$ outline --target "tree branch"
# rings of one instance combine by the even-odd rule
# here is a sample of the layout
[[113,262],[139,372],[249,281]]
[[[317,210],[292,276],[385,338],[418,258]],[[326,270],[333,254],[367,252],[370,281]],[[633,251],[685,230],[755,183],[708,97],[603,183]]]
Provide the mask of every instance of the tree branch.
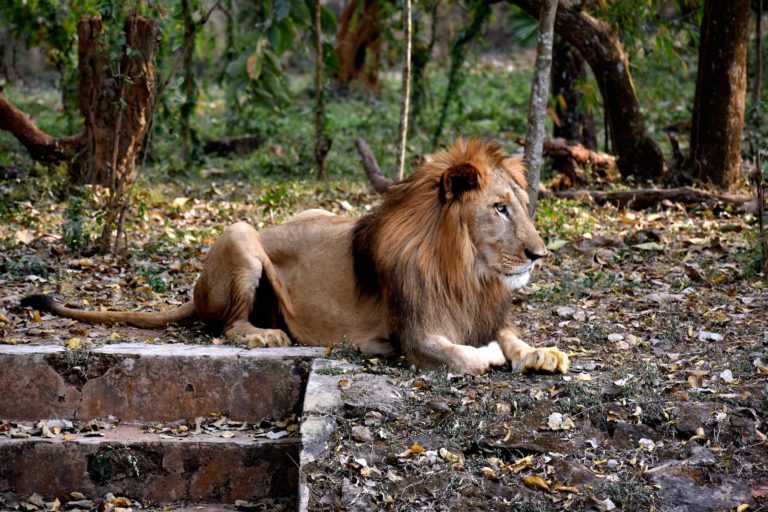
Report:
[[10,102],[4,95],[0,92],[0,129],[10,132],[27,150],[34,160],[50,163],[56,163],[66,160],[70,160],[74,155],[81,138],[81,134],[59,138],[55,138],[39,129],[31,120],[31,119]]
[[381,171],[374,155],[367,143],[362,138],[358,138],[355,142],[356,147],[361,157],[364,168],[375,190],[379,193],[384,193],[392,183],[392,181],[384,176]]

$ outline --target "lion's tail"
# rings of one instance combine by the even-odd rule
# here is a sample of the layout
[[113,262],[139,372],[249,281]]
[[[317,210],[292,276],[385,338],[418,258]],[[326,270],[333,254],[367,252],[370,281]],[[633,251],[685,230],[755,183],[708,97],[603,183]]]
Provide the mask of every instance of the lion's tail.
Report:
[[108,311],[87,311],[66,307],[54,301],[51,297],[41,294],[35,294],[23,298],[20,305],[24,307],[30,307],[39,311],[48,312],[61,316],[89,323],[116,324],[125,323],[144,328],[161,328],[173,323],[186,323],[197,318],[194,302],[190,301],[174,309],[158,312]]

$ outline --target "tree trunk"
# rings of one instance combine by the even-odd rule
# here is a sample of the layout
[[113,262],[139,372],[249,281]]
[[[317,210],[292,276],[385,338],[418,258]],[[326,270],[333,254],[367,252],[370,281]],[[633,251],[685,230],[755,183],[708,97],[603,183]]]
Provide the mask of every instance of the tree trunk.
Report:
[[191,121],[196,107],[198,90],[195,80],[194,59],[194,53],[195,47],[194,42],[197,30],[192,15],[190,0],[181,0],[181,11],[184,27],[184,44],[181,50],[183,54],[183,64],[184,74],[182,87],[184,91],[185,99],[180,109],[180,120],[182,144],[182,158],[186,166],[190,167],[194,158],[194,141],[196,137],[191,126]]
[[[639,179],[657,179],[662,175],[664,162],[660,148],[652,138],[647,134],[629,69],[629,62],[618,37],[608,24],[591,16],[582,10],[579,3],[570,2],[560,5],[555,22],[555,31],[570,44],[575,47],[589,64],[598,82],[608,120],[613,148],[619,158],[618,163],[621,174],[626,177],[633,176]],[[545,0],[510,0],[536,18]]]
[[762,89],[763,61],[762,56],[762,29],[763,7],[763,0],[756,0],[755,33],[755,66],[752,96],[752,103],[755,110],[755,117],[759,123],[760,113],[760,104]]
[[410,92],[412,40],[412,27],[411,0],[403,0],[404,49],[404,64],[402,74],[402,89],[400,117],[398,135],[398,146],[396,162],[397,176],[398,181],[402,180],[404,176],[404,172],[408,126],[408,113],[410,96]]
[[418,35],[420,31],[419,17],[415,17],[413,26],[412,61],[411,97],[410,101],[409,124],[412,130],[416,128],[422,104],[424,100],[426,91],[426,67],[431,58],[433,48],[436,42],[438,10],[441,0],[430,0],[425,7],[429,10],[430,16],[430,38],[428,43],[419,40]]
[[552,53],[554,34],[553,30],[556,12],[558,8],[558,0],[543,0],[539,18],[535,70],[530,97],[526,136],[524,158],[528,173],[529,214],[533,219],[536,210],[542,163],[542,153],[544,138],[544,121],[549,95],[549,87],[552,59]]
[[[343,88],[347,88],[351,82],[362,76],[367,84],[374,90],[378,89],[379,56],[379,38],[380,34],[378,0],[349,0],[342,11],[338,24],[336,49],[339,60],[339,68],[336,78],[339,85]],[[366,58],[369,53],[373,54],[366,73]]]
[[571,144],[579,144],[588,149],[597,150],[597,134],[596,125],[593,114],[588,108],[579,105],[584,103],[584,95],[579,89],[579,82],[586,82],[586,71],[584,59],[574,48],[560,37],[556,37],[553,49],[552,72],[552,95],[554,99],[554,110],[557,117],[553,132],[553,138],[562,138]]
[[125,22],[126,51],[119,64],[119,70],[112,70],[101,18],[95,17],[83,18],[78,24],[78,45],[80,80],[79,106],[84,118],[83,146],[72,170],[72,182],[80,184],[100,184],[115,189],[121,183],[128,183],[133,179],[135,162],[148,121],[148,112],[154,84],[154,71],[153,60],[157,36],[156,22],[149,18],[132,15]]
[[741,162],[741,139],[743,127],[746,89],[746,62],[750,0],[730,0],[726,2],[706,0],[700,33],[699,60],[691,132],[691,158],[694,178],[711,183],[720,188],[731,189],[738,185]]
[[323,53],[321,9],[320,1],[316,0],[314,14],[315,56],[315,92],[316,96],[315,115],[315,143],[314,152],[317,168],[317,178],[320,180],[326,180],[326,168],[325,164],[327,156],[331,146],[331,140],[326,137],[324,128],[325,124],[325,114],[323,72]]

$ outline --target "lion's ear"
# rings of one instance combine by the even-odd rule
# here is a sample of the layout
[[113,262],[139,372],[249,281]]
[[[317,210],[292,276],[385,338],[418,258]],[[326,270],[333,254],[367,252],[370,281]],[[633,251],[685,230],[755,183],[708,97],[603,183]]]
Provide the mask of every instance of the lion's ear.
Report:
[[443,183],[444,197],[448,200],[460,197],[465,192],[478,189],[481,185],[484,177],[480,170],[473,164],[469,162],[464,162],[455,165],[447,169],[443,176]]

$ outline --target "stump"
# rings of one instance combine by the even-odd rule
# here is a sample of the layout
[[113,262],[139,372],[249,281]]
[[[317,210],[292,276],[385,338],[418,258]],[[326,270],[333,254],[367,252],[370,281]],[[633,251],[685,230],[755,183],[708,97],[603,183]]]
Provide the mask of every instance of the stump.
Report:
[[135,177],[135,164],[149,120],[150,105],[154,86],[154,55],[158,33],[155,20],[131,14],[125,22],[125,45],[120,63],[110,63],[108,46],[101,17],[86,17],[78,23],[78,47],[80,82],[78,103],[84,118],[84,132],[79,153],[71,170],[73,183],[103,185],[115,190],[131,182]]

